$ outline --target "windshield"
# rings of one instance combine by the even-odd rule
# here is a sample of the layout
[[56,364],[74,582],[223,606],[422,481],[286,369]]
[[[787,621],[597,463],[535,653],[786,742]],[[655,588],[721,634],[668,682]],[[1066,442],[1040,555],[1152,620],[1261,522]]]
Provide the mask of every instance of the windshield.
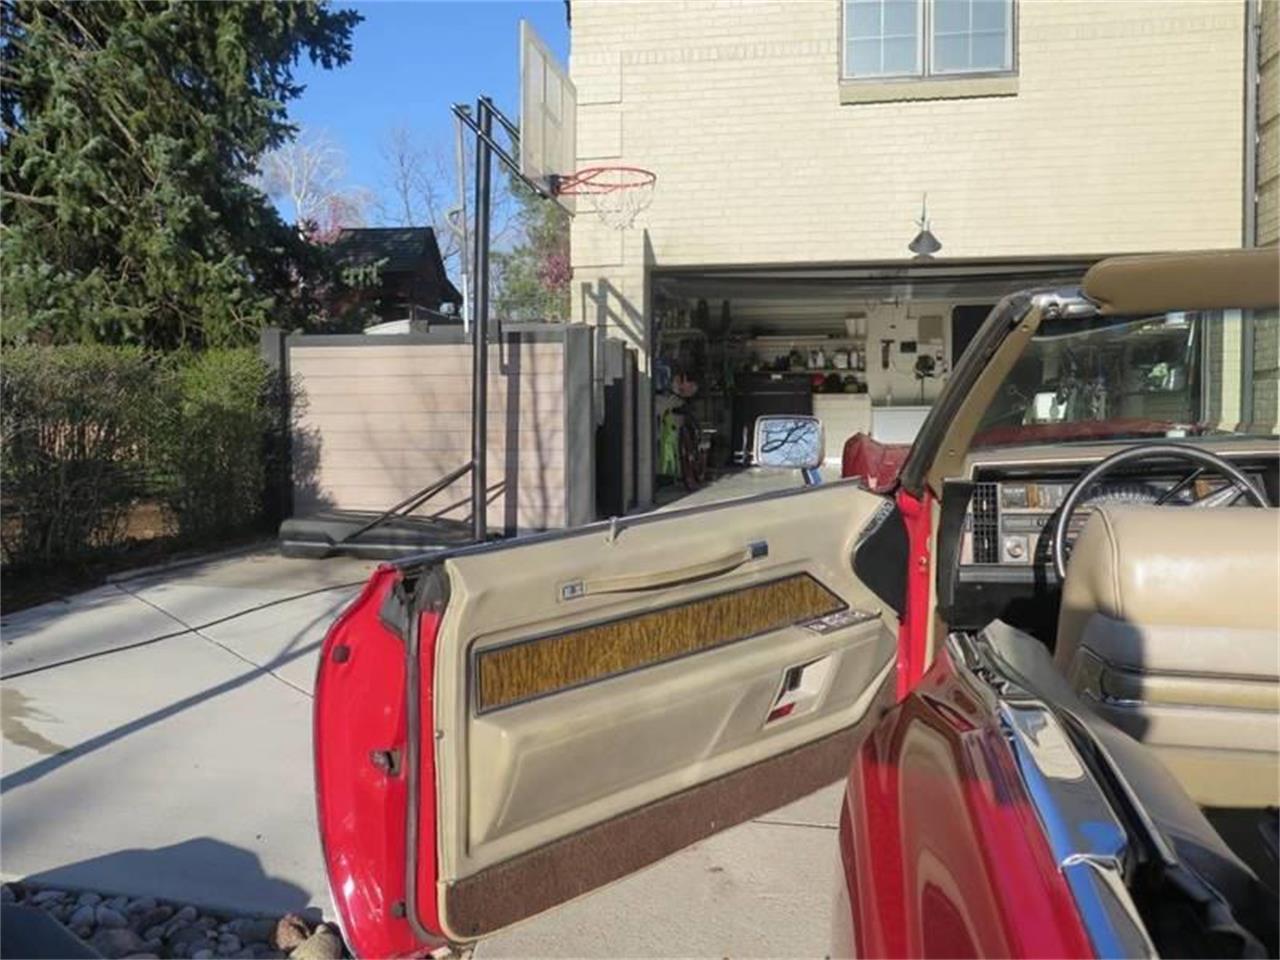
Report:
[[1241,374],[1241,320],[1255,324],[1275,323],[1275,315],[1253,317],[1245,311],[1171,312],[1139,318],[1046,319],[1014,366],[985,415],[973,443],[978,447],[1031,442],[1190,436],[1210,433],[1275,435],[1275,422],[1246,424],[1242,392],[1253,387]]

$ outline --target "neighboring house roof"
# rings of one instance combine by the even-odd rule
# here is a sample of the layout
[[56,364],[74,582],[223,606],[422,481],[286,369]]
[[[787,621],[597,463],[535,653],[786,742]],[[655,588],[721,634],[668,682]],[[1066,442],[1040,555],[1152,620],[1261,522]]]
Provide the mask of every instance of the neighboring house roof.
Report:
[[350,266],[366,266],[380,263],[383,274],[406,273],[420,273],[436,281],[440,288],[442,301],[461,304],[462,296],[446,275],[440,249],[433,229],[429,227],[391,228],[348,228],[342,230],[333,245],[335,256],[344,264]]

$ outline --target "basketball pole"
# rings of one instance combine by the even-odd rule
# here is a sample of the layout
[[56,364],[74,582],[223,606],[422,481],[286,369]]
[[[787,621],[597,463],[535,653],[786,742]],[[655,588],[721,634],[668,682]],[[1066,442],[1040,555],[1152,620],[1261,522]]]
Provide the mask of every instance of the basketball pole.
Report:
[[472,508],[473,540],[483,543],[487,538],[487,402],[488,338],[490,303],[489,277],[490,251],[492,158],[496,156],[512,173],[544,199],[552,199],[546,189],[522,175],[516,160],[493,139],[493,125],[496,118],[517,148],[519,143],[518,128],[497,108],[489,97],[478,97],[474,117],[467,105],[453,104],[453,114],[476,135],[475,178],[475,212],[472,313],[471,318],[473,352],[472,363]]
[[489,255],[491,212],[491,150],[488,144],[492,136],[492,112],[486,97],[478,100],[477,118],[482,136],[476,152],[476,200],[474,292],[472,390],[473,463],[472,482],[473,540],[483,543],[487,538],[487,389],[489,306]]

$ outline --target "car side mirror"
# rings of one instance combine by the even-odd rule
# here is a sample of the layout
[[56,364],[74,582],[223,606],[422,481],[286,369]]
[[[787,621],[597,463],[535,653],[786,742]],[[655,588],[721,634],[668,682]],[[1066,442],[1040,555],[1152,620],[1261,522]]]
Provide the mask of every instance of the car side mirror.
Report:
[[767,415],[756,418],[752,462],[757,466],[793,468],[804,471],[806,484],[819,483],[817,472],[824,460],[825,448],[822,423],[817,417],[797,415]]

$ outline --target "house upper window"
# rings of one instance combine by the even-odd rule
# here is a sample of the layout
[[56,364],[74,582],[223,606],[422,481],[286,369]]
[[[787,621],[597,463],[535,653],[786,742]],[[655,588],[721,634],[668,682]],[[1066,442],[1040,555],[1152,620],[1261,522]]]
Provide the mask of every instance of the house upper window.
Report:
[[1009,73],[1014,68],[1014,0],[844,0],[844,76],[849,79],[920,78]]

